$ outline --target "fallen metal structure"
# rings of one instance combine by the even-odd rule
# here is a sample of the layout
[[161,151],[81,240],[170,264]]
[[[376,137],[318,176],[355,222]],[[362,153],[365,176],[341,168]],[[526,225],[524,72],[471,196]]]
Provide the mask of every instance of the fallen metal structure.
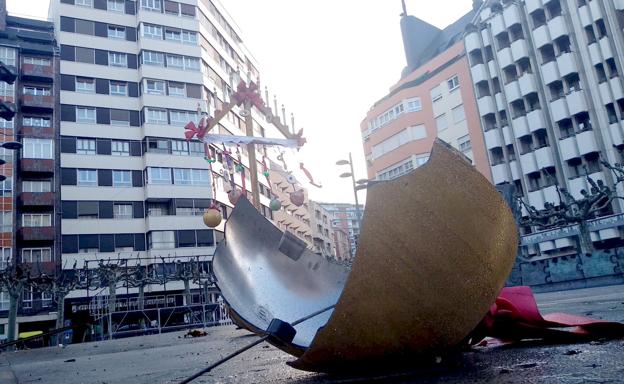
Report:
[[495,188],[459,153],[443,142],[436,141],[427,164],[400,178],[369,187],[362,231],[356,257],[351,270],[312,253],[293,237],[283,233],[262,216],[244,198],[239,201],[226,225],[225,238],[216,251],[213,263],[218,285],[238,324],[260,334],[266,334],[273,318],[290,323],[320,309],[336,304],[335,308],[296,325],[294,340],[269,337],[268,341],[298,358],[289,364],[298,369],[320,372],[338,372],[365,367],[372,369],[386,367],[391,364],[413,361],[416,356],[439,353],[459,345],[482,319],[496,299],[514,262],[518,240],[516,227],[510,210]]

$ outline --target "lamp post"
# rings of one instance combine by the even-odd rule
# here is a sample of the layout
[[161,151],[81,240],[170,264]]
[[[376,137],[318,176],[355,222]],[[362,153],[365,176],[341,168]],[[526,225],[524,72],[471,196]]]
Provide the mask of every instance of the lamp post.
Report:
[[359,204],[357,192],[359,188],[357,184],[363,180],[359,180],[356,182],[354,174],[353,164],[351,152],[349,152],[349,160],[340,160],[336,162],[336,165],[349,165],[350,169],[350,172],[345,172],[340,175],[341,178],[346,178],[351,177],[354,194],[356,210],[356,213],[359,231],[361,231],[362,227],[362,219]]

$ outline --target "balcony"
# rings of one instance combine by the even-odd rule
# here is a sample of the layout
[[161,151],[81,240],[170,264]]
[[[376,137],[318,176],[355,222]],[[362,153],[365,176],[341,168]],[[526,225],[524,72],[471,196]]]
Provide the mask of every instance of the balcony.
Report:
[[517,180],[521,179],[521,173],[519,168],[518,161],[514,160],[509,162],[509,166],[511,170],[512,181],[513,180]]
[[534,152],[528,152],[528,153],[521,155],[520,156],[520,162],[522,170],[525,175],[528,174],[539,171],[539,170]]
[[27,241],[54,241],[55,237],[55,228],[51,226],[49,227],[23,227],[18,230],[18,236],[20,240]]
[[533,132],[547,127],[543,112],[541,109],[537,109],[530,111],[527,115],[527,121],[530,131]]
[[465,40],[464,42],[466,51],[468,52],[472,52],[474,50],[479,49],[481,48],[479,32],[477,30],[473,30],[473,31],[469,33],[465,36]]
[[510,47],[506,47],[506,48],[501,49],[497,54],[499,65],[500,68],[505,68],[509,66],[514,64],[513,58]]
[[587,184],[586,180],[584,176],[579,176],[581,177],[576,177],[571,179],[568,181],[569,191],[575,199],[580,199],[584,198],[582,194],[581,195],[581,190],[587,190]]
[[600,2],[592,1],[591,0],[586,2],[589,4],[591,14],[594,22],[602,18],[603,18],[603,16],[600,5],[597,3],[601,3]]
[[516,61],[529,56],[528,49],[528,47],[525,39],[521,38],[511,43],[512,58]]
[[486,96],[479,98],[477,101],[478,106],[481,116],[484,116],[491,113],[495,113],[496,111],[493,99],[491,96]]
[[509,175],[508,169],[506,163],[502,163],[500,164],[494,165],[491,167],[492,173],[492,180],[493,184],[498,184],[511,181]]
[[506,125],[502,127],[503,137],[504,143],[505,145],[509,145],[513,143],[513,136],[511,130],[511,128],[507,125]]
[[486,146],[487,149],[491,149],[499,147],[502,147],[501,139],[500,137],[500,133],[498,129],[492,129],[485,132],[484,133],[485,140]]
[[609,128],[610,136],[613,142],[613,145],[619,145],[624,143],[624,135],[622,134],[622,130],[619,123],[613,123],[615,124],[610,124]]
[[533,191],[528,193],[528,199],[529,205],[534,207],[538,210],[540,210],[544,208],[544,197],[542,191],[538,189],[538,190]]
[[535,47],[538,49],[546,45],[547,44],[551,43],[550,35],[547,24],[544,24],[537,28],[533,31],[533,39]]
[[20,133],[24,136],[28,137],[49,138],[54,138],[54,129],[51,127],[40,127],[26,126],[22,126]]
[[498,73],[497,68],[496,62],[493,59],[487,62],[489,73],[493,75],[494,77]]
[[504,19],[502,14],[497,14],[492,17],[491,22],[491,29],[493,36],[496,36],[505,30],[505,28]]
[[517,117],[512,120],[512,124],[515,137],[518,138],[525,136],[530,134],[530,132],[526,116],[521,116]]
[[33,192],[22,192],[19,197],[20,203],[24,206],[54,206],[54,193],[50,192],[39,193]]
[[514,4],[511,4],[504,9],[503,14],[504,21],[507,28],[511,27],[512,26],[521,22],[520,14],[518,8],[518,6]]
[[[584,27],[588,26],[592,23],[592,19],[590,13],[589,7],[586,5],[584,5],[578,8],[579,12],[580,19],[583,26]],[[622,1],[620,0],[614,0],[617,1]]]
[[557,122],[569,117],[570,115],[568,111],[568,106],[564,97],[563,97],[551,102],[550,107],[552,116],[554,121]]
[[46,96],[42,95],[38,95],[24,94],[21,99],[22,108],[30,107],[31,108],[46,109],[50,109],[50,110],[54,108],[54,98],[52,95]]
[[564,17],[560,15],[548,21],[547,23],[551,39],[555,40],[560,37],[568,34],[568,30],[565,21]]
[[610,40],[608,37],[602,37],[598,42],[599,45],[601,50],[602,56],[605,60],[606,60],[613,57],[613,52],[611,47]]
[[594,41],[594,43],[589,44],[588,49],[590,56],[591,61],[593,65],[597,64],[602,63],[602,55],[600,47],[598,43]]
[[485,64],[477,64],[471,68],[471,72],[473,80],[474,83],[477,84],[483,81],[487,81],[489,76],[488,75],[487,70]]
[[580,156],[575,136],[571,136],[564,139],[559,140],[559,145],[560,155],[563,160],[566,161]]
[[584,155],[590,153],[600,151],[596,139],[595,134],[593,130],[587,130],[576,135],[577,143],[580,155]]
[[49,173],[54,173],[55,165],[54,160],[50,159],[21,159],[20,164],[20,170],[23,172]]
[[521,94],[520,90],[519,83],[517,79],[507,83],[504,87],[505,95],[508,102],[508,103],[512,103],[512,102],[521,98]]
[[20,70],[21,77],[25,77],[35,79],[47,79],[50,81],[52,81],[54,77],[54,72],[52,66],[48,66],[32,64],[22,64]]
[[546,146],[538,149],[535,152],[535,156],[538,168],[542,169],[555,166],[554,160],[551,147]]
[[615,9],[620,10],[624,10],[624,0],[613,0],[615,1],[614,6],[615,4]]
[[556,186],[552,185],[542,189],[543,196],[545,202],[549,202],[554,204],[558,204],[559,202],[559,194],[557,190]]
[[572,73],[578,72],[578,69],[576,63],[574,54],[570,52],[564,53],[557,57],[556,61],[559,71],[560,77],[564,77]]
[[531,93],[537,92],[537,89],[535,75],[530,73],[525,73],[518,79],[521,95],[525,96]]
[[206,227],[203,223],[201,215],[171,215],[167,216],[148,216],[146,223],[146,231],[165,230],[169,230],[170,228],[185,229],[200,229]]
[[527,12],[528,13],[530,14],[536,10],[542,7],[542,5],[541,0],[525,0],[525,4]]
[[559,74],[558,66],[556,61],[551,61],[546,63],[541,66],[541,71],[544,84],[549,84],[562,78]]
[[613,93],[615,101],[616,100],[620,100],[618,99],[624,98],[624,92],[623,90],[621,81],[619,76],[615,77],[613,77],[608,80],[609,84],[611,85],[611,89]]
[[587,111],[588,109],[583,90],[577,90],[573,91],[566,95],[566,100],[568,108],[570,115],[575,115],[581,112]]

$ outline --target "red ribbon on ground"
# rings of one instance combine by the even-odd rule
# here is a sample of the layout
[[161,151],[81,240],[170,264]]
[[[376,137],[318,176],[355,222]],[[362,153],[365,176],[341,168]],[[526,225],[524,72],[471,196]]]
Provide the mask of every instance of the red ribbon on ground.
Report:
[[624,337],[624,323],[596,320],[585,317],[561,313],[555,313],[547,315],[541,315],[530,287],[524,286],[504,288],[484,318],[474,331],[469,336],[469,341],[471,345],[487,343],[486,337],[498,339],[498,343],[510,343],[530,339],[539,339],[549,342],[578,342],[594,340],[602,338],[619,338]]

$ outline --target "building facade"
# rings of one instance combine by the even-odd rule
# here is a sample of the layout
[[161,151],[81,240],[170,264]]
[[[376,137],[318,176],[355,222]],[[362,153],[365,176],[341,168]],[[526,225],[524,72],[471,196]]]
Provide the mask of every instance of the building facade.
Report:
[[404,12],[401,21],[407,64],[400,81],[391,87],[390,92],[371,107],[361,125],[361,129],[369,179],[388,180],[398,177],[425,163],[429,157],[429,152],[434,140],[440,138],[457,148],[467,156],[481,173],[489,179],[490,173],[482,134],[480,128],[477,107],[472,87],[468,62],[461,37],[464,29],[474,14],[473,10],[453,24],[442,30]]
[[[364,206],[360,205],[358,210],[354,204],[338,203],[319,203],[330,215],[331,225],[334,230],[338,229],[347,235],[348,241],[348,257],[347,255],[337,253],[337,257],[340,259],[349,259],[355,256],[360,233],[360,226],[364,210]],[[335,238],[342,241],[342,237],[339,233]]]
[[[244,46],[237,28],[219,2],[208,0],[52,0],[50,15],[55,23],[60,50],[60,142],[62,217],[62,261],[69,269],[76,261],[79,267],[96,268],[99,260],[127,259],[124,263],[147,265],[149,270],[175,270],[176,261],[196,260],[209,266],[216,245],[223,237],[224,224],[232,207],[227,195],[232,188],[251,189],[246,147],[211,145],[206,153],[202,142],[184,139],[184,126],[190,121],[199,121],[198,108],[212,116],[228,102],[238,83],[238,72],[244,81],[258,81],[257,64]],[[239,108],[235,106],[212,131],[221,134],[245,135],[245,120]],[[103,305],[84,303],[95,300],[92,293],[77,289],[65,300],[68,312]],[[255,107],[252,113],[254,136],[278,137],[278,132]],[[216,229],[206,228],[201,216],[214,200],[220,207],[224,220]],[[153,284],[146,287],[145,294],[160,297],[166,292],[177,294],[184,288],[182,282],[171,282],[164,285]],[[263,176],[259,174],[262,214],[271,219],[269,185]],[[118,297],[132,296],[137,294],[137,288],[119,288]],[[256,148],[256,159],[271,157],[266,148]],[[258,162],[258,170],[263,171],[263,164]],[[215,160],[210,166],[206,159]]]
[[[7,178],[1,182],[0,232],[1,252],[0,268],[10,270],[17,274],[29,272],[33,275],[44,274],[54,276],[60,273],[60,234],[58,230],[60,222],[59,170],[57,141],[59,133],[58,114],[58,48],[55,43],[53,23],[7,15],[5,0],[0,0],[0,143],[5,145],[0,149],[2,161],[1,174]],[[26,332],[54,325],[56,307],[50,294],[29,288],[23,291],[17,301],[17,332]],[[10,299],[8,292],[0,292],[0,338],[6,337]],[[22,149],[11,149],[4,143],[17,141],[22,144]]]
[[[613,175],[601,165],[601,159],[613,164],[622,162],[624,102],[622,71],[624,60],[624,38],[622,32],[624,25],[624,3],[617,1],[528,0],[523,3],[514,2],[486,3],[465,35],[465,45],[468,56],[494,184],[512,184],[529,205],[541,211],[546,203],[559,204],[557,186],[564,187],[577,199],[583,198],[582,192],[592,189],[585,175],[613,186]],[[531,257],[575,253],[578,248],[574,237],[561,233],[559,237],[528,236],[523,239],[523,252]],[[600,225],[600,230],[592,231],[592,240],[600,247],[619,245],[621,221],[610,219],[611,225]],[[615,201],[609,214],[622,212],[621,202]]]
[[311,221],[310,226],[312,231],[313,245],[312,250],[316,253],[320,254],[326,257],[330,257],[338,259],[336,249],[331,219],[331,215],[320,203],[313,201],[309,201],[309,208]]

